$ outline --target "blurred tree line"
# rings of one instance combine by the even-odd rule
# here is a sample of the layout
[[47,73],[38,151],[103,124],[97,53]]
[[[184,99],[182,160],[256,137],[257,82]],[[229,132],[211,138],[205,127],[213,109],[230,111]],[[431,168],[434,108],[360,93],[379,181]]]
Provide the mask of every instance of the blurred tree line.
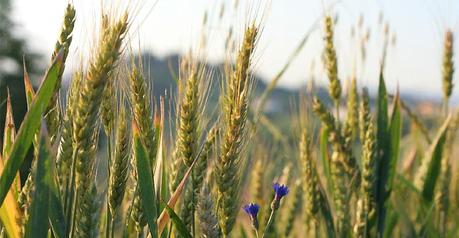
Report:
[[[12,12],[12,2],[9,0],[0,0],[0,134],[1,148],[3,144],[3,132],[5,123],[7,92],[9,91],[13,107],[13,111],[16,128],[18,130],[21,122],[27,110],[24,88],[23,77],[23,66],[25,62],[28,71],[32,78],[36,78],[35,75],[40,68],[38,62],[40,57],[38,54],[34,53],[27,47],[26,40],[17,35],[18,29],[17,25],[13,22],[11,14]],[[27,169],[28,165],[23,168]]]

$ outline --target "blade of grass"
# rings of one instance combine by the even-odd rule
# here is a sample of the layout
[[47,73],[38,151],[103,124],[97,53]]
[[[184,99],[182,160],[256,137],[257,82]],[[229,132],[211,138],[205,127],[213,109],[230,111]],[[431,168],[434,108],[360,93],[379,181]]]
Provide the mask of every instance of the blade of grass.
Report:
[[[16,129],[13,117],[13,111],[12,107],[10,91],[8,89],[7,92],[7,98],[6,113],[4,130],[3,143],[3,156],[7,159],[9,158],[16,134]],[[10,188],[13,192],[14,198],[17,200],[20,189],[21,191],[20,176],[18,172],[14,181],[14,185]]]
[[385,227],[384,238],[388,238],[393,237],[393,233],[395,229],[398,219],[399,221],[399,216],[396,210],[390,210]]
[[330,172],[329,158],[328,149],[328,132],[326,128],[322,126],[320,134],[320,156],[324,173],[326,177],[327,187],[330,191],[334,191],[331,189],[333,185]]
[[181,237],[188,238],[192,238],[191,234],[189,233],[187,228],[183,222],[179,217],[174,211],[173,209],[169,207],[165,202],[164,204],[165,208],[169,215],[169,216],[176,228],[176,230],[180,236]]
[[[6,196],[5,202],[0,206],[0,219],[4,228],[6,232],[9,237],[18,238],[20,237],[20,228],[16,222],[21,217],[18,205],[16,199],[14,198],[13,191],[9,190]],[[0,155],[0,176],[4,168],[3,161]]]
[[[167,203],[168,207],[174,208],[175,205],[180,197],[182,193],[186,183],[189,178],[196,161],[196,158],[195,160],[188,169],[183,177],[182,181],[180,183],[177,187],[176,189]],[[161,234],[164,229],[170,218],[166,209],[164,209],[159,217],[157,221],[159,234]]]
[[377,231],[380,237],[382,237],[384,232],[384,226],[386,211],[386,203],[387,195],[386,184],[388,179],[390,156],[390,139],[389,128],[388,107],[387,92],[385,84],[383,72],[381,67],[379,82],[377,102],[377,150],[378,158],[376,168],[376,195],[377,227]]
[[24,77],[23,75],[24,80],[25,92],[26,96],[27,108],[29,109],[35,96],[35,92],[32,86],[28,72],[26,66],[25,61],[23,64]]
[[[16,133],[15,125],[14,123],[12,107],[11,102],[11,96],[9,90],[7,90],[7,100],[6,111],[5,122],[3,138],[3,150],[2,155],[6,158],[4,159],[8,159],[9,156],[13,145]],[[14,195],[17,196],[17,194]]]
[[35,185],[32,197],[32,202],[30,206],[30,215],[25,231],[25,238],[33,237],[40,238],[46,238],[48,233],[48,216],[49,194],[49,188],[51,181],[51,172],[49,146],[49,140],[47,135],[45,123],[42,124],[41,137],[39,145],[39,154],[37,160],[35,178],[34,177]]
[[142,200],[142,204],[144,213],[147,221],[151,236],[154,238],[158,238],[157,225],[156,221],[157,219],[157,213],[156,206],[157,204],[153,179],[150,168],[152,168],[150,165],[147,153],[144,146],[141,141],[139,133],[139,129],[133,120],[133,128],[135,156],[136,165],[138,173],[138,179],[139,193]]
[[399,93],[398,92],[395,98],[393,110],[389,129],[390,137],[389,165],[388,172],[388,177],[386,186],[387,200],[390,195],[392,190],[393,182],[396,175],[397,161],[398,161],[400,144],[401,136],[402,123],[401,110],[401,106]]
[[47,72],[40,88],[34,100],[30,109],[27,113],[20,128],[12,148],[10,157],[7,161],[0,179],[0,204],[3,204],[6,196],[21,165],[34,138],[35,134],[39,130],[42,115],[53,95],[54,89],[58,79],[59,70],[64,66],[62,65],[63,59],[63,53],[61,50],[60,52]]
[[49,201],[49,221],[53,234],[55,238],[64,238],[65,236],[66,227],[64,215],[62,206],[61,205],[60,200],[58,196],[58,191],[55,185],[50,188]]
[[432,145],[428,168],[425,177],[421,192],[423,200],[427,202],[432,202],[434,197],[434,192],[438,178],[440,173],[442,156],[447,133],[449,124],[451,117],[448,117],[443,124],[443,125],[439,131],[437,136]]
[[329,201],[325,192],[323,188],[321,190],[321,213],[323,217],[326,226],[326,230],[327,236],[325,237],[331,238],[335,238],[335,227],[334,223],[333,216],[330,205],[329,206]]

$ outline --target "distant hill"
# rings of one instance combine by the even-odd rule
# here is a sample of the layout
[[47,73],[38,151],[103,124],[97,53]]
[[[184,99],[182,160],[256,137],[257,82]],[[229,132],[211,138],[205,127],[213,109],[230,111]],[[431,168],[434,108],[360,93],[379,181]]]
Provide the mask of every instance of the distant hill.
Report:
[[[166,112],[175,111],[174,107],[175,103],[168,103],[176,99],[177,86],[174,78],[179,71],[180,56],[175,54],[160,58],[149,52],[144,52],[140,57],[146,78],[150,80],[150,85],[155,99],[158,100],[160,96],[166,95]],[[292,88],[276,87],[268,99],[264,111],[266,116],[282,131],[291,129],[291,123],[293,122],[292,113],[298,109],[292,106],[298,105],[301,90],[305,90],[305,87]],[[209,96],[207,109],[211,112],[215,109],[219,100],[222,81],[223,64],[205,64],[207,71],[212,72],[212,89]],[[267,81],[254,73],[256,83],[253,92],[253,105],[256,105],[261,95],[267,87]],[[431,101],[431,99],[421,98],[418,94],[410,93],[404,93],[402,96],[403,100],[411,107],[416,110],[418,105],[426,100]],[[326,103],[331,103],[327,89],[323,87],[316,86],[314,93]],[[342,104],[341,115],[345,116],[346,105]],[[375,97],[371,95],[371,104],[374,105]],[[167,107],[171,104],[172,108]],[[138,57],[135,62],[138,62]]]
[[[178,71],[180,56],[178,55],[170,55],[163,58],[159,58],[150,53],[144,53],[141,57],[144,70],[146,74],[150,74],[149,77],[152,81],[153,92],[155,96],[164,95],[165,91],[176,93],[176,84],[173,75]],[[296,89],[291,89],[280,87],[276,87],[270,96],[266,106],[265,111],[269,114],[285,113],[290,112],[292,102],[296,102],[300,94],[300,88]],[[223,64],[219,64],[217,65],[208,65],[204,66],[210,71],[213,72],[212,85],[212,91],[209,97],[209,103],[212,105],[216,103],[220,94],[220,87],[222,80]],[[253,91],[254,100],[257,100],[267,87],[266,81],[257,75],[255,73],[254,77],[256,81],[255,87]],[[328,100],[327,92],[322,87],[315,91],[320,97]]]

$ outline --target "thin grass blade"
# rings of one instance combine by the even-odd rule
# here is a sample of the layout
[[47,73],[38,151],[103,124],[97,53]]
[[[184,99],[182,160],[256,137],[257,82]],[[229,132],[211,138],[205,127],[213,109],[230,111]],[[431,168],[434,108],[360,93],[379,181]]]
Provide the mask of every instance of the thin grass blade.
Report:
[[154,238],[158,237],[156,218],[157,220],[157,213],[156,206],[157,204],[153,179],[151,172],[151,168],[148,157],[147,153],[144,146],[141,141],[139,134],[139,130],[137,126],[134,121],[133,126],[134,144],[135,154],[135,158],[138,174],[138,183],[140,196],[142,200],[142,204],[150,232],[151,236]]
[[388,180],[388,176],[390,167],[390,137],[389,128],[388,105],[387,92],[383,73],[381,68],[379,82],[377,104],[377,147],[378,159],[376,167],[377,174],[376,175],[376,194],[375,198],[376,200],[377,222],[377,230],[380,237],[382,237],[384,232],[386,211],[386,201],[387,197],[386,184]]
[[424,201],[429,202],[433,201],[436,184],[440,174],[442,156],[449,124],[451,117],[448,117],[444,123],[432,145],[430,162],[427,171],[422,188],[421,194]]
[[35,187],[32,197],[32,202],[30,208],[30,215],[27,225],[26,223],[25,238],[46,238],[48,234],[48,219],[49,193],[49,189],[51,182],[51,173],[49,145],[49,141],[44,123],[43,124],[41,132],[41,137],[39,145],[39,154],[37,160],[35,178],[34,177]]
[[174,211],[173,209],[166,204],[164,204],[165,206],[166,211],[168,212],[169,216],[176,228],[176,230],[180,236],[181,237],[188,238],[192,238],[191,234],[189,233],[187,228],[183,222],[179,217]]
[[398,92],[395,98],[393,110],[389,129],[390,137],[389,165],[388,172],[388,178],[386,186],[386,190],[387,196],[390,196],[391,190],[392,192],[393,181],[396,175],[397,162],[399,155],[402,125],[402,124],[400,97]]
[[[180,183],[177,187],[177,188],[172,195],[167,204],[170,208],[174,208],[174,207],[181,195],[183,191],[187,181],[191,174],[191,172],[195,164],[196,160],[195,158],[195,160],[188,169],[183,177],[182,181]],[[159,217],[157,222],[158,226],[159,234],[161,234],[165,227],[168,222],[169,222],[170,218],[168,213],[166,209],[164,209]]]

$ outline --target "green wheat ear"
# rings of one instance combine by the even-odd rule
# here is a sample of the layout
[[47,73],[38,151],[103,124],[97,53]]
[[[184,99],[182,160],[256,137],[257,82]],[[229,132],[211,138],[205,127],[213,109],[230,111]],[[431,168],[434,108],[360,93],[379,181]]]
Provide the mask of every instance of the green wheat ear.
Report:
[[72,212],[74,227],[71,234],[79,230],[86,234],[88,232],[86,227],[80,227],[85,223],[75,222],[81,218],[88,215],[84,213],[84,206],[89,206],[91,201],[87,197],[86,191],[90,190],[91,181],[93,175],[92,170],[94,165],[98,136],[98,113],[100,108],[103,92],[117,62],[122,50],[122,43],[128,27],[128,15],[126,14],[114,23],[110,24],[106,15],[102,20],[102,28],[99,45],[93,59],[89,62],[89,68],[87,73],[80,83],[78,96],[72,111],[72,132],[73,156],[75,167],[71,174],[74,174],[75,185],[75,195],[72,201]]
[[121,104],[118,115],[116,130],[115,149],[114,157],[111,163],[109,178],[109,184],[108,203],[111,215],[113,220],[115,219],[122,202],[125,192],[127,184],[127,180],[129,172],[130,150],[130,134],[128,129],[127,120],[126,110],[122,102]]
[[[183,59],[180,75],[179,96],[181,97],[179,102],[178,123],[176,149],[176,155],[181,159],[188,169],[191,166],[193,162],[198,155],[199,135],[201,128],[202,112],[203,110],[201,102],[203,97],[204,97],[202,85],[203,75],[197,67],[196,63],[189,57]],[[194,219],[196,203],[196,194],[200,189],[193,186],[197,186],[196,182],[196,169],[193,169],[191,176],[192,182],[189,184],[185,193],[184,202],[181,211],[181,217],[185,224],[192,233],[196,233],[192,229],[194,227]]]
[[[129,98],[132,109],[133,119],[139,127],[139,132],[140,138],[144,144],[148,154],[150,162],[150,164],[155,164],[154,162],[156,158],[157,151],[155,135],[155,129],[153,125],[153,110],[150,101],[150,95],[147,87],[147,83],[141,71],[141,68],[134,65],[128,77],[129,85]],[[135,224],[136,231],[140,234],[147,223],[145,215],[142,208],[142,201],[139,195],[139,189],[137,183],[137,172],[134,168],[132,171],[134,183],[133,194],[133,198],[130,217]]]
[[235,224],[238,211],[238,202],[240,194],[240,166],[242,151],[247,134],[246,132],[248,108],[252,82],[249,72],[250,65],[258,30],[254,25],[246,29],[243,42],[238,53],[235,69],[231,71],[227,77],[227,83],[223,102],[224,120],[224,128],[222,131],[222,145],[218,159],[215,168],[216,180],[218,195],[217,201],[219,222],[223,237],[228,237],[232,230]]
[[133,118],[139,127],[140,131],[140,136],[142,141],[147,149],[151,164],[155,164],[153,163],[156,158],[156,151],[155,130],[153,124],[153,112],[149,91],[148,93],[147,83],[142,73],[140,68],[134,65],[132,69],[128,78],[129,82],[129,97],[132,108]]
[[114,108],[116,108],[116,104],[115,85],[115,78],[111,77],[108,81],[103,92],[102,101],[101,103],[100,114],[101,119],[104,130],[108,138],[112,137],[111,136],[112,129],[114,125],[115,118]]
[[362,90],[362,94],[359,111],[359,118],[360,138],[361,144],[364,144],[369,125],[369,123],[371,116],[370,99],[369,95],[368,90],[365,86]]
[[347,114],[345,126],[350,131],[351,141],[355,138],[358,132],[359,122],[359,97],[358,90],[357,81],[355,77],[354,76],[350,82],[350,84],[351,84],[348,90],[347,109]]
[[282,232],[285,237],[289,237],[294,231],[295,219],[299,216],[299,212],[301,208],[303,200],[303,189],[302,184],[300,179],[298,179],[295,184],[293,191],[293,196],[291,196],[285,210],[285,214],[281,215],[286,217],[283,221],[282,219],[282,225],[279,227],[283,227],[283,232]]
[[354,228],[354,233],[356,237],[367,237],[370,235],[372,222],[371,222],[375,217],[375,196],[374,192],[376,187],[375,180],[375,176],[376,172],[375,169],[376,149],[375,126],[373,121],[370,116],[368,123],[368,129],[366,133],[362,151],[362,180],[360,190],[360,195],[357,207],[356,220]]
[[55,140],[56,140],[62,117],[61,114],[61,109],[59,105],[59,90],[61,86],[62,76],[64,72],[65,68],[65,62],[67,58],[69,51],[70,46],[72,42],[72,36],[75,23],[76,19],[76,12],[74,7],[72,4],[68,4],[64,16],[64,20],[59,38],[56,43],[54,51],[50,60],[53,61],[57,55],[62,48],[64,51],[63,61],[64,63],[58,76],[58,82],[56,85],[53,96],[44,115],[47,123],[47,127],[51,137],[51,144],[54,144]]
[[316,168],[316,164],[312,156],[313,152],[311,146],[310,136],[306,129],[302,129],[300,141],[299,152],[299,158],[302,166],[303,184],[303,189],[304,195],[303,203],[304,201],[303,208],[305,217],[306,231],[308,234],[312,234],[317,228],[318,222],[317,215],[320,210],[320,206],[321,202],[320,193],[321,195],[319,180]]
[[337,58],[334,43],[334,25],[333,20],[331,16],[326,16],[324,22],[325,28],[324,33],[325,35],[324,40],[325,38],[324,59],[326,72],[330,83],[329,88],[329,92],[330,96],[333,100],[336,106],[338,106],[340,99],[342,90],[340,81],[338,77],[338,69]]
[[202,189],[198,203],[198,207],[197,212],[199,220],[200,229],[203,237],[214,238],[220,238],[220,232],[218,224],[217,216],[215,214],[214,206],[209,187],[206,183]]
[[333,183],[333,196],[335,208],[336,224],[336,229],[339,234],[343,234],[347,233],[350,225],[349,204],[350,195],[352,190],[350,186],[356,177],[356,176],[360,176],[355,162],[352,157],[350,157],[347,151],[345,140],[337,128],[335,119],[325,106],[316,96],[313,100],[313,111],[320,119],[323,125],[327,130],[329,134],[329,142],[331,143],[333,150],[331,157],[330,170]]
[[454,83],[453,85],[454,63],[453,59],[454,57],[454,36],[452,30],[447,30],[445,34],[444,43],[443,53],[442,76],[442,81],[444,101],[446,108],[453,89]]

